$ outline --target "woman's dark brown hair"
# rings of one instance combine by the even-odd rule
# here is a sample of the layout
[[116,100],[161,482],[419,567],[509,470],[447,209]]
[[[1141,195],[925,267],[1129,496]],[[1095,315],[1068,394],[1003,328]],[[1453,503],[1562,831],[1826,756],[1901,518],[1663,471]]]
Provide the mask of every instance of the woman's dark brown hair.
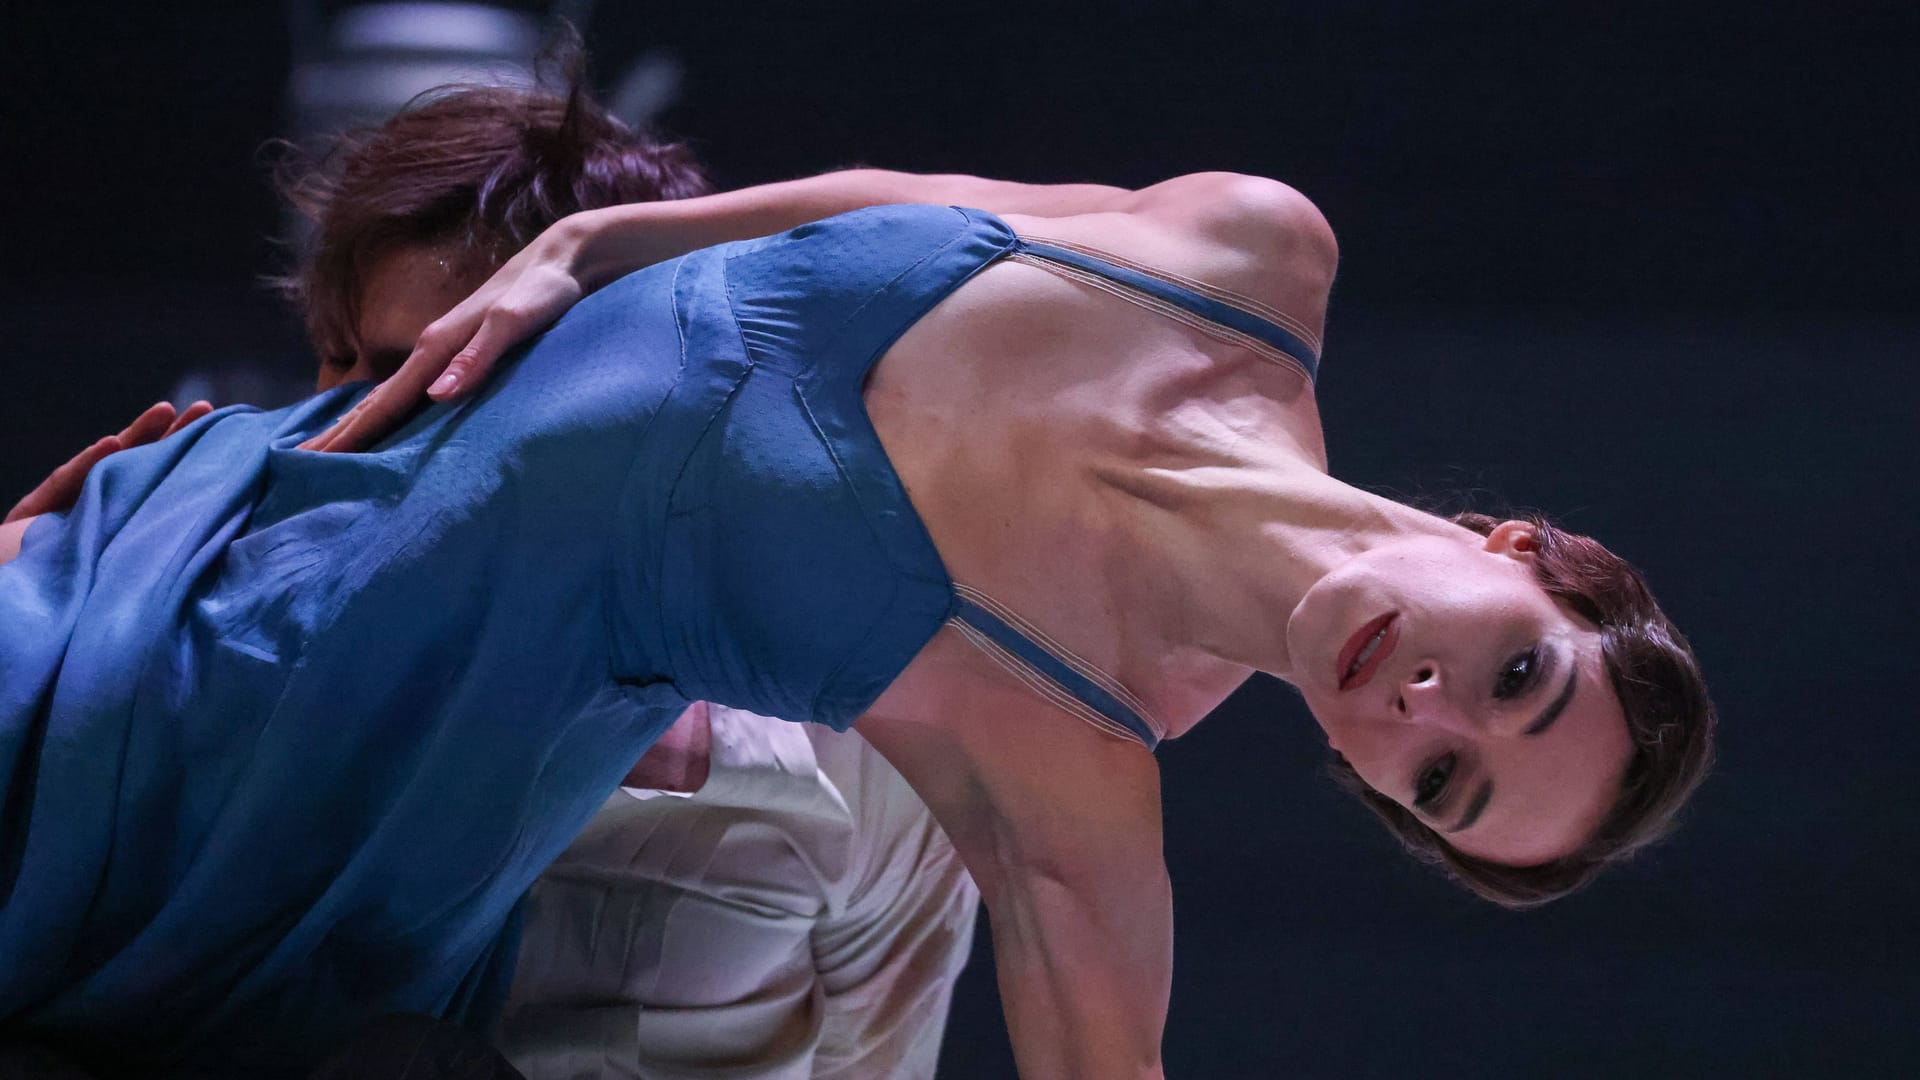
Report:
[[292,155],[280,167],[279,185],[287,199],[315,226],[311,245],[294,272],[276,282],[303,312],[311,339],[325,360],[350,363],[357,346],[359,284],[373,261],[399,248],[424,245],[448,247],[454,273],[493,269],[561,217],[587,208],[697,196],[711,190],[703,171],[688,148],[638,134],[595,103],[582,88],[576,59],[565,91],[517,87],[451,87],[428,93],[376,130],[337,137],[318,156]]
[[[1473,857],[1456,850],[1406,808],[1368,786],[1344,759],[1337,756],[1330,769],[1337,782],[1369,807],[1417,859],[1439,866],[1460,885],[1509,909],[1538,906],[1579,890],[1608,866],[1621,861],[1672,831],[1679,811],[1710,770],[1716,717],[1692,649],[1657,605],[1640,573],[1590,537],[1562,531],[1537,516],[1522,516],[1536,528],[1534,576],[1550,595],[1599,629],[1604,665],[1623,709],[1633,748],[1612,808],[1581,849],[1554,861],[1534,866],[1512,866]],[[1452,521],[1486,535],[1503,519],[1476,513],[1460,513]]]

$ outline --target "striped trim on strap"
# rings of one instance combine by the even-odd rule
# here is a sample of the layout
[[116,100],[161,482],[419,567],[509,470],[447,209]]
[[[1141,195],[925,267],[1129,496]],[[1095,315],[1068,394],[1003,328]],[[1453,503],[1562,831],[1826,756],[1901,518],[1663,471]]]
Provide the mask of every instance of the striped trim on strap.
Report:
[[1140,699],[1115,680],[1064,647],[1028,621],[979,590],[955,582],[958,609],[950,622],[966,639],[1047,700],[1113,736],[1133,740],[1152,750],[1167,730]]
[[1106,291],[1176,318],[1183,312],[1227,332],[1224,339],[1298,368],[1311,380],[1317,377],[1319,350],[1317,337],[1301,322],[1253,299],[1105,253],[1060,241],[1022,238],[1009,257],[1018,261],[1051,264],[1073,278],[1098,287],[1102,281],[1089,279],[1086,274],[1126,288]]

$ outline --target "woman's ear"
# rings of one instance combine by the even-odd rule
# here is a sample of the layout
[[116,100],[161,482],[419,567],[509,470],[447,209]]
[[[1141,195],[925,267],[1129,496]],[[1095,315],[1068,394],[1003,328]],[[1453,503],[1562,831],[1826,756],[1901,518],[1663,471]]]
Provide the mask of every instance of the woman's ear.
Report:
[[1486,537],[1483,547],[1488,552],[1505,555],[1523,561],[1529,561],[1537,550],[1536,538],[1537,530],[1532,523],[1516,520],[1508,520],[1494,527]]

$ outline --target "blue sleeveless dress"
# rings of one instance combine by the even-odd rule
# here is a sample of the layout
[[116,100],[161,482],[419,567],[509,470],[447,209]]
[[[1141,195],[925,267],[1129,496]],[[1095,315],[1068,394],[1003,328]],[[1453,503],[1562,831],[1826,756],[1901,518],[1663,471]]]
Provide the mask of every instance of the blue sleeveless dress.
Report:
[[[506,993],[520,897],[659,733],[693,699],[846,728],[949,619],[1150,744],[1157,733],[1119,696],[1029,639],[1011,613],[957,592],[869,424],[860,395],[869,366],[919,317],[983,267],[1012,252],[1070,265],[1085,254],[1026,245],[991,214],[940,207],[883,207],[689,255],[624,278],[583,301],[472,402],[431,408],[373,454],[315,455],[295,448],[346,410],[361,390],[345,388],[274,413],[224,409],[165,442],[114,456],[96,469],[74,511],[35,523],[16,562],[0,568],[0,1032],[72,1043],[139,1061],[229,1073],[297,1068],[383,1012],[427,1012],[483,1028]],[[1272,342],[1311,372],[1312,347],[1284,328],[1150,276],[1128,285]],[[1133,271],[1096,260],[1088,271],[1118,282]]]

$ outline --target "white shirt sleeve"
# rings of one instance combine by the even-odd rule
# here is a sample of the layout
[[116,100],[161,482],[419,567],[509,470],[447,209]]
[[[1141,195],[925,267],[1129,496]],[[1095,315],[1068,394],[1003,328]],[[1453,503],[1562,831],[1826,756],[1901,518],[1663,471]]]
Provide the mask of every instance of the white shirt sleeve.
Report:
[[954,975],[965,962],[978,897],[920,800],[861,738],[716,707],[712,708],[713,758],[707,784],[690,798],[644,798],[618,791],[529,894],[519,969],[497,1039],[528,1080],[593,1076],[794,1080],[932,1075]]

